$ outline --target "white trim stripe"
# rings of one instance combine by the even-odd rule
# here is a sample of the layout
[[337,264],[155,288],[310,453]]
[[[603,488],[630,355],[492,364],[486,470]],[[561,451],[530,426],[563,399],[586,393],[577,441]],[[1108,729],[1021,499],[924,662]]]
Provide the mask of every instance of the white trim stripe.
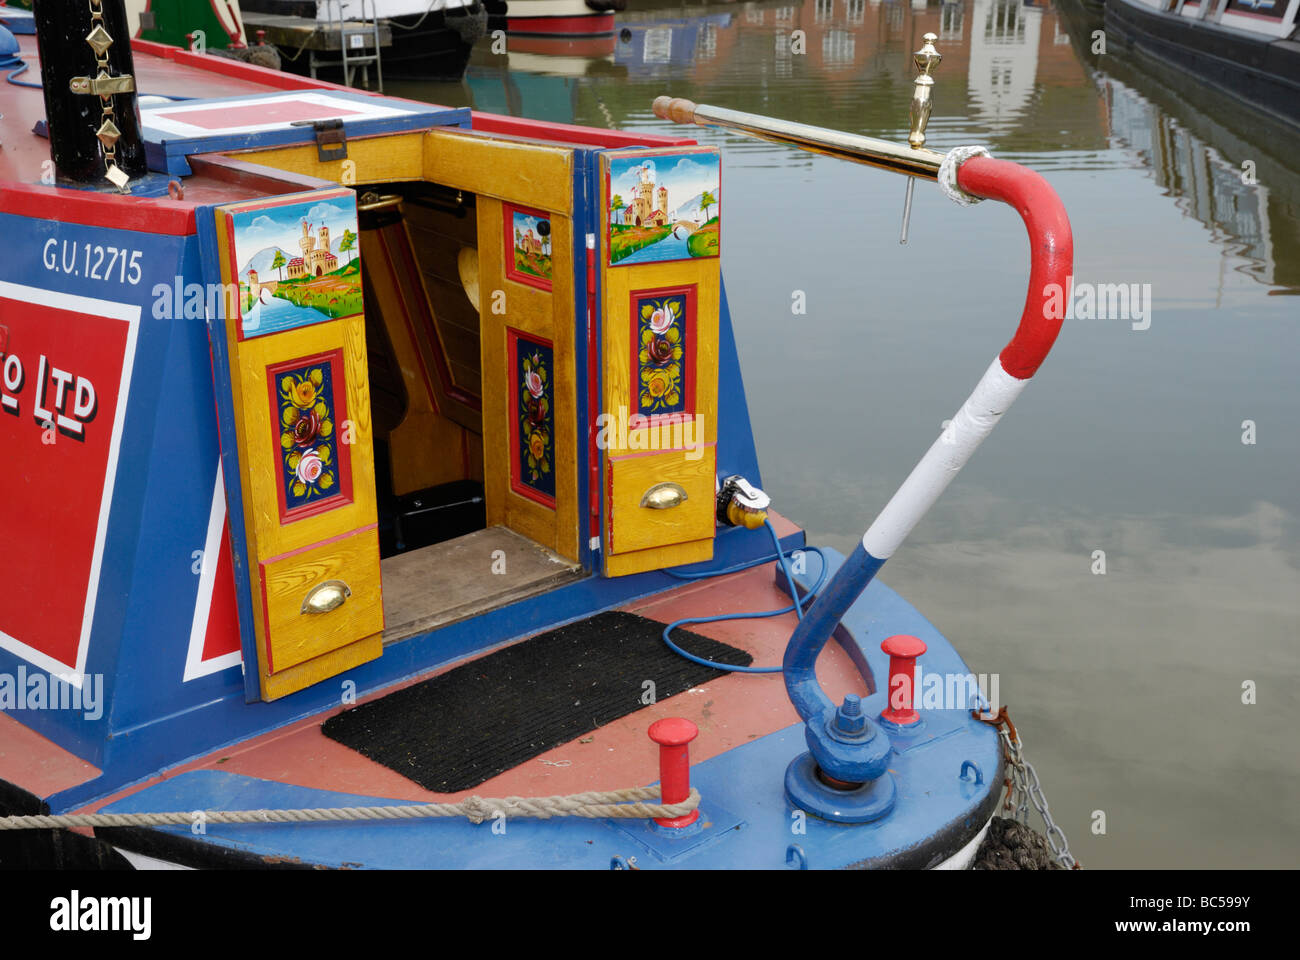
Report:
[[221,554],[226,515],[226,506],[222,466],[218,462],[208,524],[201,562],[195,605],[183,677],[183,683],[241,664],[242,652],[238,650],[204,661],[203,653],[211,618],[215,580]]
[[234,111],[249,107],[264,109],[276,104],[304,103],[334,111],[345,127],[354,122],[405,116],[416,112],[416,106],[395,105],[382,100],[354,100],[325,92],[294,91],[277,96],[258,96],[246,99],[223,101],[200,100],[191,103],[177,102],[141,107],[141,121],[147,130],[179,137],[200,138],[288,129],[291,125],[286,121],[258,122],[217,128],[187,123],[183,118],[188,114]]
[[[114,419],[101,498],[90,572],[85,592],[86,599],[75,667],[61,662],[0,631],[0,646],[52,674],[62,674],[65,680],[78,688],[83,681],[100,580],[103,554],[117,471],[121,440],[126,418],[141,310],[139,305],[103,300],[0,281],[0,297],[17,301],[110,319],[125,321],[128,325]],[[66,675],[70,666],[74,671],[73,675]]]
[[970,458],[974,451],[989,434],[1029,381],[1013,377],[1004,370],[996,357],[970,396],[894,495],[863,536],[862,543],[868,554],[880,560],[889,559]]

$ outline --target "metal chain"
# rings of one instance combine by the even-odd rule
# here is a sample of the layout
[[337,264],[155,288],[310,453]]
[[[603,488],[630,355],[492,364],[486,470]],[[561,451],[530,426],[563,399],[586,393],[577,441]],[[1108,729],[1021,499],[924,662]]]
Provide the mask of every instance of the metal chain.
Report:
[[1008,714],[1007,707],[1003,706],[995,715],[986,716],[977,708],[971,712],[974,717],[997,728],[1009,774],[1004,782],[1008,790],[1002,809],[1014,812],[1014,820],[1028,828],[1029,806],[1031,802],[1042,818],[1046,828],[1046,838],[1057,861],[1066,869],[1079,869],[1081,865],[1070,852],[1065,834],[1053,819],[1036,771],[1023,755],[1023,743]]
[[[116,164],[115,145],[121,134],[115,123],[116,117],[112,94],[100,93],[102,123],[96,134],[102,145],[105,159],[105,177],[124,192],[128,177]],[[101,0],[88,0],[91,19],[91,29],[85,40],[95,53],[97,70],[96,80],[102,81],[111,78],[108,51],[114,40],[105,27]]]

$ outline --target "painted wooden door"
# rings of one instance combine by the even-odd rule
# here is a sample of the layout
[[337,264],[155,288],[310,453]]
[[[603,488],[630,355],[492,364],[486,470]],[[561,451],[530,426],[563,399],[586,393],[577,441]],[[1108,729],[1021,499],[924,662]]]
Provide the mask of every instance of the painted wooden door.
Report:
[[603,156],[604,203],[601,219],[605,242],[602,256],[603,426],[598,443],[604,450],[604,567],[606,575],[617,576],[713,558],[717,419],[719,315],[720,159],[716,149],[677,148],[663,151],[610,152]]
[[226,306],[224,318],[210,318],[223,459],[249,699],[275,699],[380,656],[383,625],[370,406],[355,197],[350,189],[332,189],[216,207],[215,246]]
[[572,200],[574,176],[572,150],[541,145],[446,138],[448,147],[463,151],[461,170],[490,167],[493,176],[477,186],[478,250],[483,408],[484,479],[487,523],[508,527],[572,561],[579,558],[577,385]]

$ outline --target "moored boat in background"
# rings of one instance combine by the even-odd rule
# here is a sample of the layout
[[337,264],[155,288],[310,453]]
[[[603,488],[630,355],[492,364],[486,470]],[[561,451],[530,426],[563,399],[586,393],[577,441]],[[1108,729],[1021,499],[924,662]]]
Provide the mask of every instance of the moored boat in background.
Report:
[[612,34],[615,28],[615,14],[626,9],[626,0],[484,0],[488,12],[490,29],[504,29],[510,34],[562,37],[602,36]]
[[1300,0],[1105,0],[1105,25],[1108,36],[1199,79],[1252,110],[1275,116],[1300,127]]
[[[487,14],[480,0],[240,0],[244,12],[258,16],[293,17],[316,22],[321,30],[338,31],[341,22],[356,24],[356,28],[341,32],[354,38],[356,53],[363,55],[376,53],[363,27],[377,21],[391,35],[391,44],[380,51],[383,71],[395,77],[422,79],[444,79],[461,77],[475,42],[485,34]],[[291,37],[279,44],[287,69],[303,74],[306,65],[301,46],[296,48]]]

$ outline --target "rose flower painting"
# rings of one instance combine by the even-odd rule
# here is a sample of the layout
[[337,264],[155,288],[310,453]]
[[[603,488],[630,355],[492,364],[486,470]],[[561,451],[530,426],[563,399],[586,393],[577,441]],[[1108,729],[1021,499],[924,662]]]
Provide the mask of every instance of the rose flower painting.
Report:
[[327,362],[276,374],[280,428],[279,444],[281,457],[286,509],[291,510],[336,494],[338,490],[332,374],[331,365]]
[[519,380],[518,435],[517,444],[518,470],[515,480],[518,490],[535,499],[552,502],[555,496],[553,387],[551,370],[553,353],[549,346],[520,338],[515,341],[516,362]]

